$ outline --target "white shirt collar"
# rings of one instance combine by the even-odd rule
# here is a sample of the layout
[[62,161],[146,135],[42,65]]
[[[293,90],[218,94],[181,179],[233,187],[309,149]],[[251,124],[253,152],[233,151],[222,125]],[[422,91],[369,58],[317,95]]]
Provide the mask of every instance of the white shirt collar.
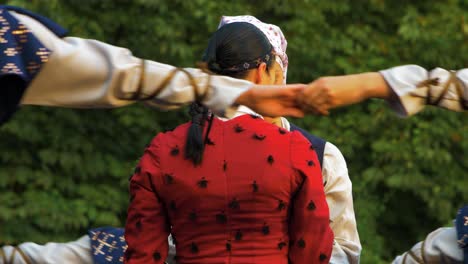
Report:
[[[232,119],[239,116],[247,114],[250,115],[254,115],[264,119],[263,116],[262,116],[246,106],[241,105],[236,108],[231,108],[227,110],[226,109],[226,114],[227,118],[219,118],[222,120],[227,120]],[[285,118],[281,116],[282,127],[287,130],[290,131],[290,125],[289,121]]]

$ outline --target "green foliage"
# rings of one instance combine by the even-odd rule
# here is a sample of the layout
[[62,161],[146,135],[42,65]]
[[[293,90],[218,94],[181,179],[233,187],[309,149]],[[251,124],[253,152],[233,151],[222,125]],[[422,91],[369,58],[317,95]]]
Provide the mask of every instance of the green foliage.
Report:
[[[279,24],[288,39],[290,63],[289,82],[306,82],[320,76],[372,71],[407,63],[415,63],[429,68],[437,66],[454,69],[465,67],[468,60],[468,2],[463,0],[437,1],[346,0],[328,1],[311,0],[297,1],[258,1],[160,0],[33,0],[11,0],[7,3],[22,6],[50,17],[70,30],[72,35],[96,39],[128,48],[138,56],[181,66],[192,66],[199,60],[210,35],[216,28],[221,15],[252,14],[267,22]],[[75,239],[85,233],[88,228],[107,225],[122,226],[125,220],[127,201],[127,180],[144,147],[156,133],[186,121],[187,117],[183,110],[163,113],[139,106],[113,110],[72,110],[23,107],[11,122],[0,129],[0,193],[0,243],[62,241]],[[337,145],[347,159],[354,190],[355,208],[363,248],[362,263],[385,263],[439,226],[450,224],[457,208],[468,201],[467,178],[468,123],[465,115],[437,109],[428,109],[418,116],[403,120],[394,116],[382,102],[372,102],[336,111],[329,117],[310,117],[293,121]]]

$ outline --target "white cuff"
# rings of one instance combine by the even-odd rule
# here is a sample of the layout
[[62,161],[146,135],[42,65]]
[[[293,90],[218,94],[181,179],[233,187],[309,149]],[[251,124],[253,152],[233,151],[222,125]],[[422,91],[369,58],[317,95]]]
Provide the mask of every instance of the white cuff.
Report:
[[400,116],[409,116],[415,114],[423,109],[426,104],[432,104],[453,111],[464,111],[468,106],[468,69],[462,69],[453,75],[451,72],[441,68],[436,68],[429,72],[420,66],[414,65],[404,65],[381,71],[380,72],[396,96],[388,101],[392,107]]

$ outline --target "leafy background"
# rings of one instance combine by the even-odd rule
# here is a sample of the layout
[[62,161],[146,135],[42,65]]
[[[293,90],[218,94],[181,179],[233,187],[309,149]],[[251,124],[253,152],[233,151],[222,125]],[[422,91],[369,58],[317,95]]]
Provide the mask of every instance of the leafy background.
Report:
[[[71,35],[94,39],[129,48],[136,56],[182,66],[193,66],[200,58],[211,32],[215,31],[221,15],[252,14],[264,21],[277,24],[282,28],[289,42],[288,52],[290,59],[289,82],[308,82],[319,76],[345,74],[383,69],[401,64],[414,63],[429,68],[439,66],[455,70],[468,66],[468,0],[429,1],[353,0],[322,1],[318,0],[290,1],[268,0],[261,1],[153,0],[7,0],[7,4],[22,6],[49,17],[70,30]],[[33,107],[23,107],[11,122],[0,128],[0,244],[73,240],[84,234],[88,228],[109,225],[120,226],[124,224],[128,202],[127,183],[134,166],[145,145],[158,132],[188,120],[185,111],[161,112],[136,105],[116,110],[74,110]],[[380,100],[366,103],[334,111],[329,117],[308,117],[294,122],[337,145],[342,151],[347,160],[353,185],[355,208],[363,248],[362,263],[386,263],[439,226],[450,226],[457,209],[468,201],[468,157],[468,115],[429,108],[414,118],[398,119]]]

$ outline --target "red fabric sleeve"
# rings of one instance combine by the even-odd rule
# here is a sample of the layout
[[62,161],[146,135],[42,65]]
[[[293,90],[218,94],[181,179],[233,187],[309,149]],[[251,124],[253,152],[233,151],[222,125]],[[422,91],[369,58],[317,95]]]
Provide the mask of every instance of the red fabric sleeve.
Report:
[[130,181],[130,189],[131,201],[129,206],[125,230],[125,236],[128,246],[124,259],[124,263],[133,264],[164,263],[168,254],[168,236],[170,232],[169,221],[167,220],[166,211],[157,194],[154,183],[160,177],[160,173],[158,151],[158,138],[156,138],[146,150],[135,170],[135,172]]
[[294,264],[311,263],[328,263],[331,256],[334,235],[329,225],[329,211],[324,192],[320,164],[316,154],[309,142],[295,131],[291,138],[291,155],[292,163],[298,174],[296,179],[300,185],[292,200],[291,219],[289,228],[291,243],[290,241],[289,257],[290,263]]

